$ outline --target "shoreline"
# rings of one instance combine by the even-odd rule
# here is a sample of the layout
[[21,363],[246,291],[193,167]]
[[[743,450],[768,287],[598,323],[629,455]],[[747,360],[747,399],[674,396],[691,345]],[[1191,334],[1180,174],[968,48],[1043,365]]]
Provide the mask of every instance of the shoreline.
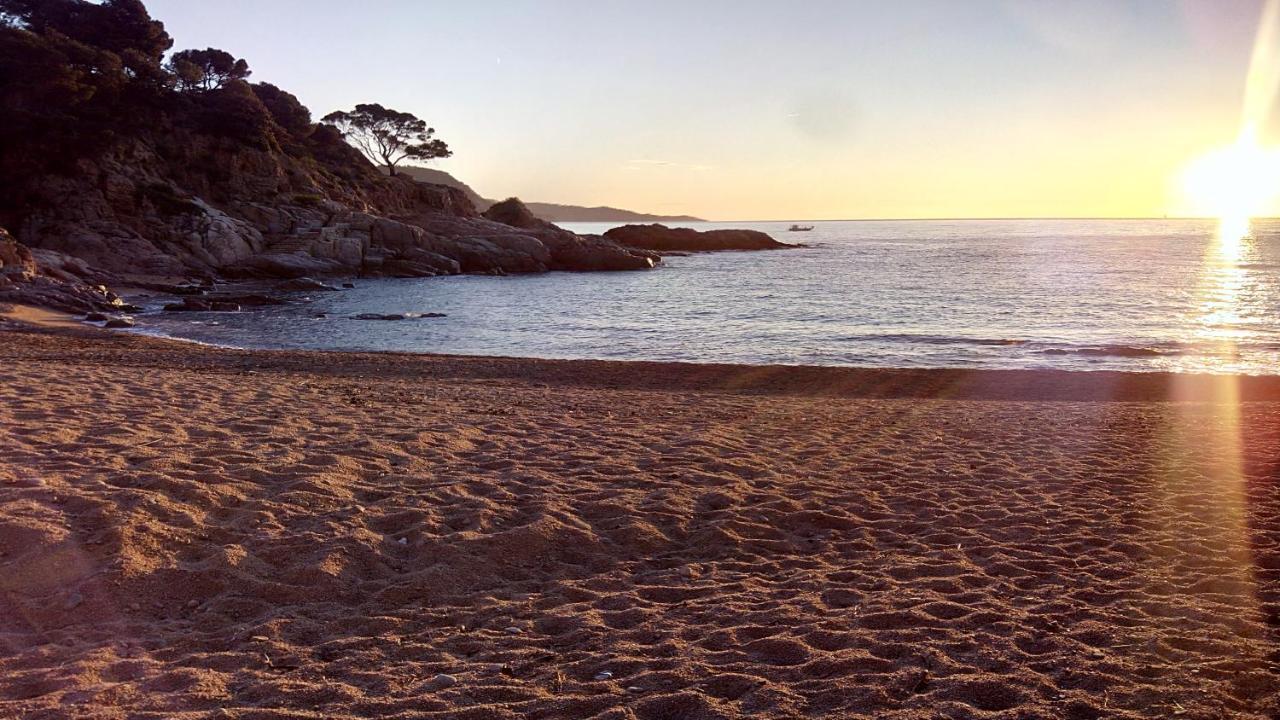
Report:
[[[1280,376],[1094,370],[915,368],[797,365],[763,365],[629,360],[555,359],[515,356],[464,355],[400,351],[247,349],[131,330],[116,332],[78,323],[72,317],[49,312],[36,319],[28,317],[0,333],[74,338],[97,352],[116,352],[116,363],[157,368],[182,356],[182,348],[213,354],[205,361],[210,369],[225,363],[257,359],[265,369],[300,370],[324,357],[327,372],[379,371],[402,377],[418,370],[461,379],[515,379],[615,389],[724,392],[754,395],[784,395],[875,399],[932,399],[1087,402],[1243,402],[1280,401]],[[31,354],[0,347],[0,358],[31,358]]]

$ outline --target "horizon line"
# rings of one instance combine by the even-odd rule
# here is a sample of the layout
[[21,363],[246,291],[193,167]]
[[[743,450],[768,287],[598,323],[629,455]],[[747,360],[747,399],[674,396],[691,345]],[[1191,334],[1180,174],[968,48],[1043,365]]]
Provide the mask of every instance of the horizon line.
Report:
[[[703,219],[702,222],[733,222],[754,223],[777,222],[902,222],[917,221],[921,222],[934,221],[991,221],[1014,220],[1199,220],[1214,221],[1222,219],[1210,216],[1027,216],[973,216],[969,217],[881,217],[859,218],[833,218],[743,219],[717,220]],[[1249,220],[1278,220],[1280,216],[1259,216]]]

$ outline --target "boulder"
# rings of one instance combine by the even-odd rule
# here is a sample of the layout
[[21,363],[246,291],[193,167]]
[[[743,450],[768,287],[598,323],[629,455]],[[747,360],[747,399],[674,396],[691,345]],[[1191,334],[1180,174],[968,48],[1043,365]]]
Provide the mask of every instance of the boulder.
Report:
[[282,292],[336,292],[341,290],[339,288],[308,277],[302,277],[285,281],[274,286],[274,290]]
[[580,236],[534,216],[518,198],[510,198],[493,205],[483,213],[484,217],[492,221],[531,232],[549,251],[548,269],[574,271],[613,271],[651,269],[658,261],[658,257],[650,252],[624,247],[611,239],[598,236]]
[[166,304],[163,309],[169,312],[237,312],[246,307],[256,307],[275,306],[287,304],[287,300],[275,296],[252,294],[225,294],[209,295],[202,297],[184,297],[181,302]]
[[409,248],[392,257],[386,258],[381,263],[381,274],[392,277],[425,277],[457,274],[461,273],[461,266],[455,259],[433,252],[417,248]]
[[43,307],[71,314],[83,314],[96,311],[119,310],[129,308],[102,286],[94,286],[78,280],[68,281],[42,275],[28,276],[0,275],[0,303]]
[[11,275],[34,275],[37,269],[36,262],[29,248],[19,242],[11,236],[7,230],[0,228],[0,274]]
[[763,232],[741,229],[729,229],[701,231],[685,228],[672,228],[659,224],[628,225],[610,229],[603,236],[627,247],[660,252],[701,252],[735,250],[764,250],[802,247],[779,242]]
[[290,253],[268,253],[254,256],[243,261],[222,268],[222,272],[229,277],[246,278],[277,278],[288,279],[319,275],[340,275],[353,273],[356,269],[347,267],[335,261],[317,258],[303,253],[294,252]]
[[398,321],[410,319],[417,319],[440,318],[447,316],[441,313],[427,312],[429,313],[411,313],[393,314],[363,313],[353,316],[353,319],[365,320],[388,321]]
[[502,224],[520,228],[541,230],[546,229],[561,229],[551,223],[536,218],[528,208],[517,198],[507,198],[509,199],[491,205],[482,215],[486,218]]
[[92,270],[80,260],[52,251],[32,250],[12,237],[7,230],[0,228],[0,303],[38,306],[74,314],[81,314],[122,308],[124,303],[100,282],[108,276]]

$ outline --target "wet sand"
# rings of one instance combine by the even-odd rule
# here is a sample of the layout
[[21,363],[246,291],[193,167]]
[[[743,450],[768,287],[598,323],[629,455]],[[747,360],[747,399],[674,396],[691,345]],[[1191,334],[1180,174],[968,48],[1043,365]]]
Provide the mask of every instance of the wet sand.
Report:
[[871,718],[1273,718],[1280,712],[1280,380],[1089,373],[844,370],[215,350],[171,342],[58,328],[16,330],[0,331],[0,717],[61,718]]

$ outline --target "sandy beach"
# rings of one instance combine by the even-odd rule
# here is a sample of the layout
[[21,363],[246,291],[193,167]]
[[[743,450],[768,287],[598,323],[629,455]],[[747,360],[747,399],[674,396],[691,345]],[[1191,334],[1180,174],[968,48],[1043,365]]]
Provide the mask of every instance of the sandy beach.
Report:
[[0,349],[0,718],[594,718],[656,720],[731,718],[1280,718],[1280,382],[1264,379],[1075,373],[841,370],[216,350],[162,340],[9,324]]

